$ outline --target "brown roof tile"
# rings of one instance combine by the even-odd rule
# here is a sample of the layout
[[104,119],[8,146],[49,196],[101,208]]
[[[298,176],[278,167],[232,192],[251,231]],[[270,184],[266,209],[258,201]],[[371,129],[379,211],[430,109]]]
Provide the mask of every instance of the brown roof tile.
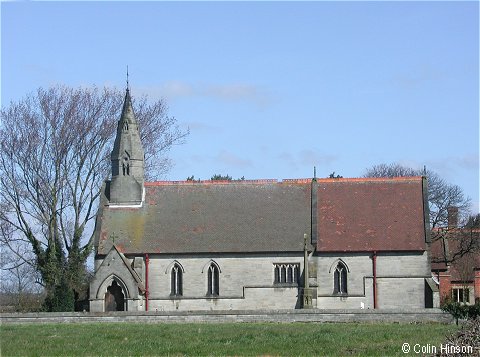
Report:
[[425,230],[422,181],[421,177],[399,178],[324,179],[318,181],[318,251],[412,251],[425,250]]

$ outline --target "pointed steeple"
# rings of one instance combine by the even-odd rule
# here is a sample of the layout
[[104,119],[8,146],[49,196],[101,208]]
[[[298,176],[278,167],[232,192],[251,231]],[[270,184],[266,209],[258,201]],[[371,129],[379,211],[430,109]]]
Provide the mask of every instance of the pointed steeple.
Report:
[[121,115],[117,127],[117,133],[111,155],[112,171],[112,180],[110,186],[110,203],[116,205],[136,205],[142,203],[144,176],[144,151],[141,141],[138,123],[135,117],[129,88],[127,87]]
[[[138,124],[135,117],[133,109],[132,102],[129,89],[127,87],[124,100],[121,117],[120,118],[119,125],[118,129],[122,128],[120,129],[127,131],[131,128],[137,130],[138,132]],[[121,122],[122,126],[119,126]],[[117,137],[118,139],[118,134]]]

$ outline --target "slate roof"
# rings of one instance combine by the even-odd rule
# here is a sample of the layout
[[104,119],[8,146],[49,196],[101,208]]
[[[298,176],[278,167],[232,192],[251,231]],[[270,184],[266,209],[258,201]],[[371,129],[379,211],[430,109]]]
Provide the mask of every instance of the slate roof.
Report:
[[145,202],[142,208],[118,208],[104,207],[99,215],[96,229],[98,249],[97,254],[107,254],[112,244],[112,236],[115,236],[115,246],[125,253],[186,253],[219,252],[239,253],[246,252],[303,251],[303,233],[310,234],[310,195],[311,185],[303,183],[280,183],[268,181],[234,183],[194,183],[190,182],[176,183],[145,183]]
[[[311,179],[287,180],[280,182],[268,180],[229,182],[163,182],[145,183],[145,202],[141,208],[109,207],[107,198],[103,197],[97,219],[96,242],[97,254],[106,255],[114,242],[117,248],[124,253],[132,254],[153,253],[232,253],[255,252],[303,252],[303,236],[306,232],[310,237],[312,226],[312,211],[317,217],[317,250],[325,252],[336,251],[360,251],[425,250],[426,235],[424,222],[422,177],[410,178],[380,179],[322,179],[313,184]],[[312,186],[317,195],[316,206],[312,206]]]

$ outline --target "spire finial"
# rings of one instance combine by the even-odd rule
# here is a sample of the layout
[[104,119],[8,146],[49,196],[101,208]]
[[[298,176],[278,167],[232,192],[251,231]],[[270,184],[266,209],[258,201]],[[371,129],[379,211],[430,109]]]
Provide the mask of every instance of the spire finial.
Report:
[[129,75],[128,70],[128,66],[127,64],[126,79],[127,90],[129,90]]

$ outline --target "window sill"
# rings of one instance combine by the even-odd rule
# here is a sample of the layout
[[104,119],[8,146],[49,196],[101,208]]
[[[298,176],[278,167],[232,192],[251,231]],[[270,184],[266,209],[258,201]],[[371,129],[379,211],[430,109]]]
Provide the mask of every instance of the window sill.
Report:
[[298,283],[274,283],[273,286],[275,288],[292,287],[296,288],[300,286],[299,285]]

